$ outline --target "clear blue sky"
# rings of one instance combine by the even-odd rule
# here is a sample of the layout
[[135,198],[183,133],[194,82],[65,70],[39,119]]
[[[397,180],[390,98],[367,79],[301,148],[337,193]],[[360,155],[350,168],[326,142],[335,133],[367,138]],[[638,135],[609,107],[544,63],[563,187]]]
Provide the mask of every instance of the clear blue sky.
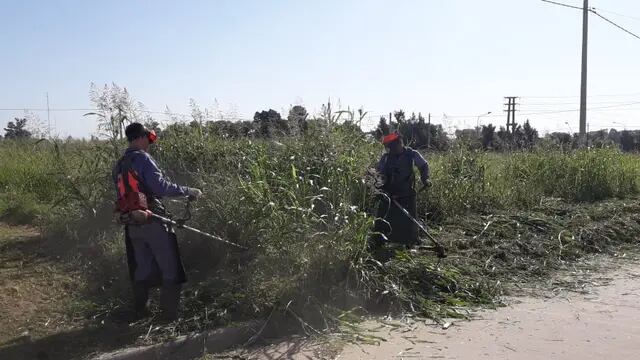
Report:
[[[190,97],[208,107],[218,98],[223,110],[236,109],[242,117],[251,117],[256,110],[272,108],[286,111],[291,104],[302,103],[312,112],[330,97],[344,106],[362,107],[377,115],[401,108],[408,112],[431,112],[435,123],[445,122],[445,126],[475,126],[477,115],[491,110],[493,114],[481,121],[504,124],[503,95],[521,96],[521,114],[577,109],[578,97],[539,99],[530,96],[575,96],[579,95],[581,11],[546,4],[538,0],[470,0],[360,1],[338,0],[304,1],[63,1],[2,0],[0,7],[0,108],[41,108],[46,105],[45,92],[49,93],[52,108],[90,107],[88,92],[90,83],[104,84],[114,82],[126,88],[152,111],[162,111],[167,104],[173,111],[187,112]],[[589,91],[591,95],[625,94],[590,98],[593,108],[640,101],[640,41],[591,15]],[[640,104],[634,106],[596,110],[589,113],[590,128],[639,125]],[[591,5],[637,18],[602,12],[609,18],[640,34],[640,0],[599,0]],[[60,135],[86,136],[95,130],[95,123],[80,112],[51,112]],[[527,116],[539,130],[577,130],[578,112]],[[23,111],[0,111],[0,126],[17,116],[23,116]],[[47,112],[34,112],[45,123]],[[581,7],[580,0],[561,0]]]

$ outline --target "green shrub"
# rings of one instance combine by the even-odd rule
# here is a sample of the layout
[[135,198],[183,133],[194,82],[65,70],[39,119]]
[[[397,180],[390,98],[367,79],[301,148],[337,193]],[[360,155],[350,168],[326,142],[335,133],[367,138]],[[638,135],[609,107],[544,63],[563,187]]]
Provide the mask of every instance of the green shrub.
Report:
[[16,225],[26,225],[36,223],[36,219],[45,211],[44,206],[38,202],[34,195],[10,190],[1,194],[0,195],[0,221]]

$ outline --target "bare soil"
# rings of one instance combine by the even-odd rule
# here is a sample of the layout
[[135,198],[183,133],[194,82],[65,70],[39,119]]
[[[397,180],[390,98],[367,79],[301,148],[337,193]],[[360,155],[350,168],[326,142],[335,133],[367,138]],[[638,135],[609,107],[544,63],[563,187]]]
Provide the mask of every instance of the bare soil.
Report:
[[[372,320],[364,323],[359,343],[345,342],[343,337],[331,336],[321,339],[292,338],[266,346],[239,350],[224,354],[206,355],[206,359],[481,359],[572,359],[635,358],[640,349],[640,271],[640,261],[617,261],[607,264],[607,271],[590,273],[580,271],[567,273],[535,288],[522,289],[529,296],[507,299],[509,306],[495,310],[475,312],[473,321],[451,321],[445,326],[428,321],[408,318],[398,320]],[[142,334],[127,323],[103,322],[99,324],[75,314],[86,313],[86,309],[74,311],[83,307],[84,294],[79,293],[84,278],[51,251],[51,241],[47,242],[32,228],[0,225],[0,359],[84,359],[98,353],[133,344]]]
[[73,293],[75,278],[69,272],[62,270],[57,262],[44,256],[39,233],[32,228],[21,226],[8,227],[0,224],[0,309],[0,344],[12,340],[44,336],[67,327],[64,312],[69,303],[70,293]]
[[107,351],[133,343],[140,335],[138,331],[129,327],[127,323],[116,324],[108,321],[99,322],[86,318],[87,308],[92,306],[81,291],[84,285],[85,278],[63,258],[56,255],[55,241],[44,239],[34,228],[23,226],[11,226],[0,223],[0,359],[5,360],[22,359],[57,360],[84,359],[97,352]]

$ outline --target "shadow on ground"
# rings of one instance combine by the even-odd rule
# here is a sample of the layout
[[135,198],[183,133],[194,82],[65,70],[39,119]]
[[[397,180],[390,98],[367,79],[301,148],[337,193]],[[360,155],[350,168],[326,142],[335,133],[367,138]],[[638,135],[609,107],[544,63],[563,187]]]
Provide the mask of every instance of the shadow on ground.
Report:
[[[183,240],[184,260],[191,280],[185,289],[183,320],[176,324],[158,324],[155,316],[135,322],[130,307],[130,283],[124,253],[120,251],[105,251],[104,243],[86,241],[81,243],[70,239],[58,240],[41,236],[33,227],[0,224],[0,360],[55,359],[84,359],[92,355],[134,345],[144,345],[169,339],[179,334],[223,325],[228,319],[218,315],[218,309],[209,305],[208,319],[198,311],[205,300],[209,304],[216,296],[214,284],[207,283],[204,290],[200,282],[210,277],[220,259],[218,247],[199,238]],[[106,235],[109,243],[121,246],[122,235],[118,232]],[[150,309],[153,315],[158,315],[157,292],[153,292]],[[79,234],[79,239],[92,239],[88,234]]]
[[33,341],[27,337],[20,337],[4,344],[0,344],[0,359],[7,360],[57,360],[84,359],[93,354],[113,350],[130,344],[141,335],[141,331],[130,327],[126,324],[111,324],[98,327],[91,327],[53,334]]
[[339,352],[337,347],[322,343],[317,339],[293,336],[285,339],[265,339],[265,342],[248,348],[235,350],[205,357],[206,360],[221,359],[227,360],[240,359],[281,360],[291,360],[295,359],[302,360],[325,359],[335,359]]
[[96,293],[89,295],[86,286],[86,273],[70,263],[68,254],[53,242],[42,237],[34,228],[23,226],[10,226],[0,223],[0,310],[0,360],[59,359],[82,359],[96,352],[111,350],[134,343],[145,330],[140,326],[130,326],[128,320],[132,315],[122,309],[96,320],[87,317],[83,304],[89,303],[91,296],[100,296]]

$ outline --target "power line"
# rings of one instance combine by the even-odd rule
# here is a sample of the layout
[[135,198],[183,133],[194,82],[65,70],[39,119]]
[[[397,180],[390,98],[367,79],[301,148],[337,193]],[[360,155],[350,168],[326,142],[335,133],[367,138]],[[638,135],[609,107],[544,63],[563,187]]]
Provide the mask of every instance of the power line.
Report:
[[580,9],[583,14],[582,31],[582,53],[581,76],[581,87],[579,125],[580,127],[579,131],[582,143],[586,134],[587,118],[587,61],[588,29],[589,13],[592,13],[619,29],[639,39],[640,37],[628,30],[603,16],[597,12],[594,8],[589,8],[589,0],[584,0],[584,4],[581,9],[576,6],[569,5],[548,0],[541,0],[544,2],[550,3],[561,6],[576,9]]
[[23,108],[0,108],[0,111],[98,111],[97,109],[77,108]]
[[[602,106],[598,107],[588,108],[588,110],[600,111],[625,110],[637,110],[635,109],[619,109],[626,107],[640,104],[640,101],[635,101],[633,102],[625,102],[623,103],[619,102],[612,105]],[[578,109],[563,109],[559,110],[539,111],[535,111],[535,109],[531,109],[532,112],[525,112],[519,111],[521,116],[537,115],[546,114],[552,114],[574,112],[581,111]],[[453,120],[472,119],[477,118],[477,115],[448,115],[447,113],[446,118]],[[497,113],[492,115],[487,115],[484,117],[491,118],[500,118],[505,116]]]
[[[580,105],[576,102],[547,102],[529,103],[525,102],[520,105],[526,107],[551,107],[565,105]],[[597,101],[595,102],[590,102],[590,104],[601,105],[621,105],[629,103],[629,101]]]
[[[524,99],[563,99],[578,98],[581,96],[522,96],[519,98]],[[626,97],[639,96],[640,94],[640,93],[630,93],[626,94],[609,94],[591,95],[587,96],[590,98],[599,97]]]
[[598,11],[606,13],[608,13],[619,16],[635,20],[636,21],[640,21],[640,18],[638,17],[631,16],[616,12],[608,10],[605,10],[600,8],[592,7],[591,9],[594,11]]
[[[521,96],[520,99],[528,99],[543,100],[541,101],[548,100],[550,101],[555,100],[563,100],[576,99],[581,96]],[[628,93],[630,94],[626,94],[594,95],[589,95],[588,98],[616,98],[633,97],[640,96],[640,93]]]
[[[47,108],[25,107],[17,107],[15,108],[0,108],[0,111],[62,111],[60,112],[69,111],[96,111],[94,112],[102,111],[101,109],[91,108]],[[180,115],[187,116],[191,116],[191,114],[172,112],[174,111],[162,111],[140,110],[136,110],[137,112],[146,113],[157,114]]]
[[574,9],[583,10],[583,8],[581,7],[570,5],[553,1],[547,0],[540,0],[547,3],[548,3]]
[[601,18],[607,22],[623,31],[640,40],[640,36],[637,35],[621,26],[610,20],[597,12],[596,11],[596,10],[592,8],[592,9],[588,10],[590,11],[594,14]]
[[[636,20],[636,21],[640,21],[640,18],[635,17],[615,12],[602,9],[598,9],[594,7],[589,7],[588,11],[598,16],[623,31],[639,39],[640,39],[640,36],[637,35],[619,25],[612,21],[601,15],[598,11],[600,11]],[[553,1],[549,0],[541,0],[541,1],[552,4],[564,7],[580,10],[584,11],[584,8],[577,6],[567,4]]]
[[[617,105],[605,106],[586,109],[589,110],[599,110],[612,109],[629,106],[640,104],[640,102],[630,102],[632,103],[628,103]],[[542,112],[532,113],[526,113],[520,114],[523,116],[532,115],[549,114],[562,113],[580,111],[580,109],[569,109],[565,110],[547,111]]]

